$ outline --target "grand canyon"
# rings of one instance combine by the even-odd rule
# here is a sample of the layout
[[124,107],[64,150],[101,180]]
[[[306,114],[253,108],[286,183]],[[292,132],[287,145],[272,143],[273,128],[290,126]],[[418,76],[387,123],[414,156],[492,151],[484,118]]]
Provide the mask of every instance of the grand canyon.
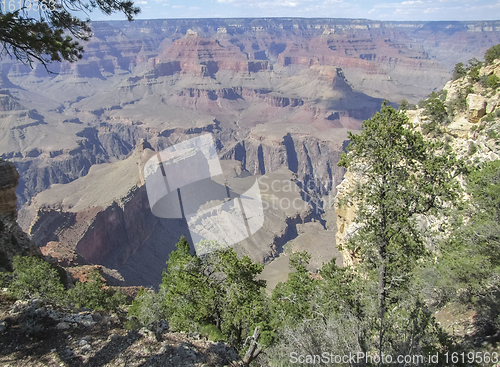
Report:
[[[152,215],[147,198],[143,168],[148,157],[172,145],[203,134],[212,134],[224,172],[231,178],[257,177],[274,185],[261,193],[267,204],[285,201],[302,204],[289,207],[268,205],[263,226],[256,234],[234,246],[238,252],[266,265],[263,275],[271,288],[289,273],[287,253],[305,249],[313,255],[309,268],[314,271],[333,257],[342,265],[342,254],[335,248],[336,220],[334,199],[345,172],[336,165],[348,142],[347,131],[358,132],[362,121],[378,111],[385,98],[395,107],[403,98],[413,104],[444,86],[455,63],[483,56],[486,49],[500,42],[500,21],[468,22],[388,22],[348,19],[183,19],[92,22],[93,38],[85,44],[84,58],[79,62],[28,66],[5,58],[1,60],[0,121],[0,158],[13,162],[20,176],[17,188],[18,223],[46,255],[54,256],[63,266],[97,264],[105,266],[110,284],[157,286],[169,255],[182,235],[190,236],[183,219],[162,219]],[[6,189],[11,196],[14,184]]]

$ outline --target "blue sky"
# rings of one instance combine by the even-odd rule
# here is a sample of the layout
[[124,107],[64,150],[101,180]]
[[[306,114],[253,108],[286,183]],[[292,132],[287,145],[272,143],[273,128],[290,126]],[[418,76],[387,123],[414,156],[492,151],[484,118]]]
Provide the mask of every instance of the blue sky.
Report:
[[[383,1],[347,0],[135,0],[136,4],[143,10],[137,19],[180,18],[199,18],[216,17],[220,18],[235,17],[299,17],[362,18],[381,20],[500,20],[500,0],[489,1],[485,0],[413,0],[399,1],[387,0]],[[90,15],[93,20],[118,19],[125,19],[117,14],[107,18],[96,11]]]

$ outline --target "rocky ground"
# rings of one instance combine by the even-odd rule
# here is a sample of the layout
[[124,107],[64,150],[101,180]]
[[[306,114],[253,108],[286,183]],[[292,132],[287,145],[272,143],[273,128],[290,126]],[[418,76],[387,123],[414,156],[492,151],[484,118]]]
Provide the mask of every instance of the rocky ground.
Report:
[[224,343],[211,342],[197,334],[170,333],[166,324],[161,326],[156,334],[144,328],[137,330],[128,330],[124,328],[125,314],[119,313],[64,310],[38,300],[27,302],[16,301],[4,293],[0,293],[0,321],[0,341],[0,365],[5,367],[24,366],[186,366],[243,366],[241,359],[235,350]]

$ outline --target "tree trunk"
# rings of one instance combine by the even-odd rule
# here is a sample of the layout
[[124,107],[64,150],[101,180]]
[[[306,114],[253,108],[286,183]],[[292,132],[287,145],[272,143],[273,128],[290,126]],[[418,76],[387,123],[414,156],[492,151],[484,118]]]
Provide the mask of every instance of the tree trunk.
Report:
[[243,360],[243,363],[248,366],[260,353],[262,350],[258,345],[258,340],[260,336],[260,328],[261,327],[257,326],[254,331],[254,333],[251,340],[249,348],[246,353]]
[[[379,336],[379,353],[380,357],[382,356],[383,342],[384,335],[385,329],[385,325],[384,318],[385,320],[386,302],[386,266],[385,262],[386,258],[385,245],[382,245],[379,250],[379,258],[380,262],[379,269],[378,299],[379,309],[380,327]],[[378,364],[380,367],[381,363]]]

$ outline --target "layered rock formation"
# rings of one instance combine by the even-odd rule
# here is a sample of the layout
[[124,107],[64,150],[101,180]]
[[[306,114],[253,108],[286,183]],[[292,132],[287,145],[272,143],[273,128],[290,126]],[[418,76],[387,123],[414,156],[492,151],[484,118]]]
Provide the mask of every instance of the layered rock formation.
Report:
[[[142,171],[145,163],[154,153],[146,143],[142,141],[130,157],[123,161],[93,166],[88,175],[65,185],[56,185],[36,196],[31,204],[21,211],[20,222],[46,254],[65,259],[65,263],[71,264],[71,255],[74,251],[86,261],[119,270],[116,279],[123,279],[122,285],[158,285],[161,279],[161,274],[170,253],[182,234],[190,239],[190,232],[185,219],[162,219],[154,216],[149,207],[144,178]],[[234,246],[237,252],[248,255],[255,261],[265,262],[279,255],[284,244],[297,235],[297,226],[319,216],[318,210],[307,197],[307,193],[292,181],[294,174],[285,168],[259,178],[265,218],[263,227],[253,236]],[[239,162],[224,160],[223,165],[229,182],[240,177],[240,185],[245,174]],[[330,238],[329,247],[324,243],[318,244],[318,252],[334,248],[334,232],[325,232],[325,236]]]
[[51,70],[60,74],[47,74],[41,64],[32,68],[5,60],[2,65],[2,86],[7,89],[2,100],[0,151],[3,158],[12,159],[22,173],[18,193],[21,205],[54,183],[66,183],[87,174],[91,165],[125,158],[141,138],[146,138],[155,149],[162,149],[176,135],[196,129],[212,130],[221,134],[220,144],[225,146],[258,124],[280,123],[286,135],[294,124],[312,125],[320,130],[340,128],[357,129],[360,122],[379,109],[383,97],[397,102],[404,97],[414,103],[449,78],[445,53],[453,43],[454,61],[465,61],[474,56],[480,58],[487,47],[500,42],[497,22],[445,23],[405,23],[339,19],[203,19],[199,20],[164,20],[125,22],[94,22],[94,39],[85,45],[84,59],[76,64],[51,64]]
[[[14,162],[20,173],[17,204],[24,205],[21,223],[49,253],[65,253],[65,263],[80,262],[71,251],[76,250],[89,261],[98,261],[119,269],[130,279],[149,284],[149,275],[142,279],[141,270],[149,261],[154,269],[162,268],[165,260],[163,250],[149,250],[168,236],[169,250],[186,227],[178,223],[164,222],[151,216],[139,174],[132,166],[141,160],[135,148],[142,139],[146,139],[153,151],[160,151],[178,142],[208,132],[215,137],[219,158],[246,174],[261,175],[283,171],[300,191],[301,201],[313,196],[320,203],[308,207],[310,211],[275,211],[273,226],[262,229],[260,244],[242,244],[241,251],[251,253],[254,259],[267,262],[279,255],[285,242],[302,233],[295,227],[314,218],[325,232],[335,231],[335,217],[328,205],[343,174],[336,165],[349,131],[356,131],[363,120],[379,109],[383,99],[417,101],[449,78],[449,57],[443,52],[452,48],[455,62],[481,57],[487,48],[500,42],[499,22],[441,23],[407,23],[336,19],[199,19],[93,23],[94,38],[85,45],[84,59],[74,64],[63,63],[50,66],[57,74],[47,74],[39,64],[32,69],[5,59],[1,65],[0,120],[0,156]],[[107,176],[122,169],[129,172],[116,179],[122,190],[112,195],[105,186],[95,186],[101,174]],[[317,265],[324,259],[324,252],[318,251]],[[329,240],[321,240],[324,249]],[[332,233],[321,233],[329,239]]]
[[33,254],[37,252],[33,244],[25,233],[20,228],[16,222],[17,214],[16,196],[15,191],[18,184],[19,175],[14,165],[10,162],[0,159],[0,270],[11,270],[11,262],[14,255]]

